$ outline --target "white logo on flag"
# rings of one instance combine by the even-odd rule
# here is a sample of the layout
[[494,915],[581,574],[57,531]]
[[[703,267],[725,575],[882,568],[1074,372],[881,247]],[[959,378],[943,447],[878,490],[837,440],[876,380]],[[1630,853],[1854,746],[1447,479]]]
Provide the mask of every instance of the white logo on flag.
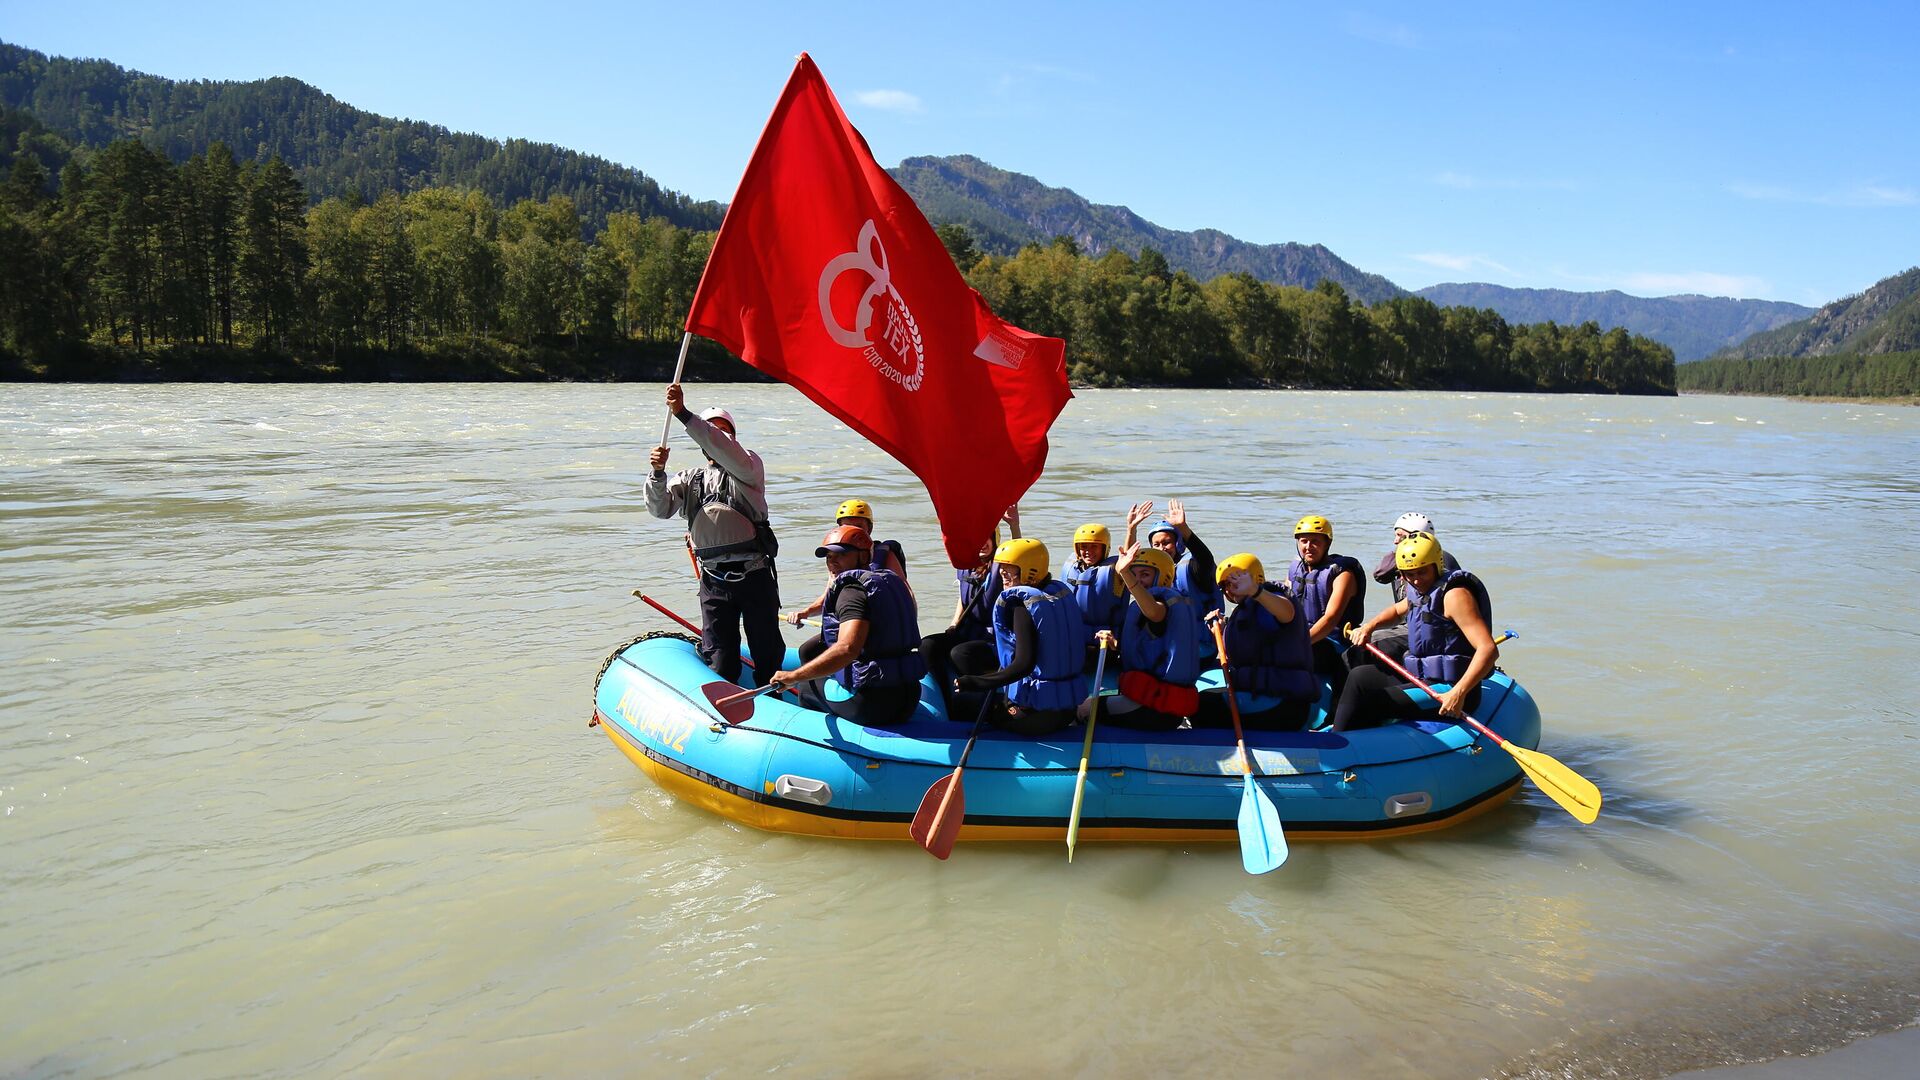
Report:
[[[819,279],[818,298],[822,321],[830,338],[842,346],[861,350],[868,363],[887,378],[910,392],[919,390],[924,376],[924,346],[922,335],[903,297],[891,282],[886,255],[871,218],[862,225],[852,251],[835,256],[826,265]],[[870,283],[858,301],[852,328],[844,327],[833,309],[831,295],[835,282],[847,271],[857,271],[868,276]],[[876,300],[884,303],[884,318],[877,343],[868,336],[874,320]]]

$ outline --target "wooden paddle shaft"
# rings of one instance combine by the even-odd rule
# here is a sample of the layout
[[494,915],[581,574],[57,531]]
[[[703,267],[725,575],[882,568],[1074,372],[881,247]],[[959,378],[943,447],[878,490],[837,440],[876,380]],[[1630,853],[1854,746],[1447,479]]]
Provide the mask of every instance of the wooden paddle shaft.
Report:
[[1216,644],[1216,653],[1220,661],[1223,680],[1244,774],[1252,775],[1252,763],[1246,747],[1237,702],[1237,697],[1232,684],[1230,665],[1228,661],[1222,621],[1215,621],[1211,628]]

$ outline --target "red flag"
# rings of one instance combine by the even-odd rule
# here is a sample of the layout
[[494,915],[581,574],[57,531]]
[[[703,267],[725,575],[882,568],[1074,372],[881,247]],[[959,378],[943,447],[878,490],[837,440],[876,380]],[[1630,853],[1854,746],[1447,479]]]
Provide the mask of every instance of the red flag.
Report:
[[909,196],[875,160],[809,57],[803,54],[767,124],[723,223],[686,322],[686,330],[714,339],[760,370],[790,385],[913,470],[929,490],[953,565],[971,567],[1001,514],[1039,478],[1047,452],[1046,432],[1071,395],[1066,382],[1063,341],[1030,333],[999,319],[966,283],[936,234]]

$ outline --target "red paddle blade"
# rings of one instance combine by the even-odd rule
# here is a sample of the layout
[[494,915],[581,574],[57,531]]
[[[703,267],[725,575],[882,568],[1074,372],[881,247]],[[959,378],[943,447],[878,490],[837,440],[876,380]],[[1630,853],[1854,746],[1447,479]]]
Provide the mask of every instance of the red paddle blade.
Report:
[[750,691],[744,691],[736,685],[721,680],[705,684],[702,688],[703,693],[728,725],[737,725],[753,717],[755,703]]
[[959,769],[953,773],[938,780],[926,792],[910,825],[910,836],[936,858],[944,860],[950,856],[964,817],[964,792]]

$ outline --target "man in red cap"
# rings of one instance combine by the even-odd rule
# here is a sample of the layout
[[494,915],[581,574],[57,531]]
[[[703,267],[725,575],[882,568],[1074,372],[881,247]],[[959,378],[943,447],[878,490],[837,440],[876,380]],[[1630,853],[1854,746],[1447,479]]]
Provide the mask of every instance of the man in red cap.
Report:
[[915,600],[902,578],[888,570],[872,568],[870,535],[855,526],[837,526],[827,533],[815,556],[824,559],[831,580],[823,606],[821,635],[800,645],[800,667],[774,672],[769,681],[798,693],[805,706],[873,726],[897,725],[911,719],[920,700],[922,677],[927,670],[918,650],[920,639]]

